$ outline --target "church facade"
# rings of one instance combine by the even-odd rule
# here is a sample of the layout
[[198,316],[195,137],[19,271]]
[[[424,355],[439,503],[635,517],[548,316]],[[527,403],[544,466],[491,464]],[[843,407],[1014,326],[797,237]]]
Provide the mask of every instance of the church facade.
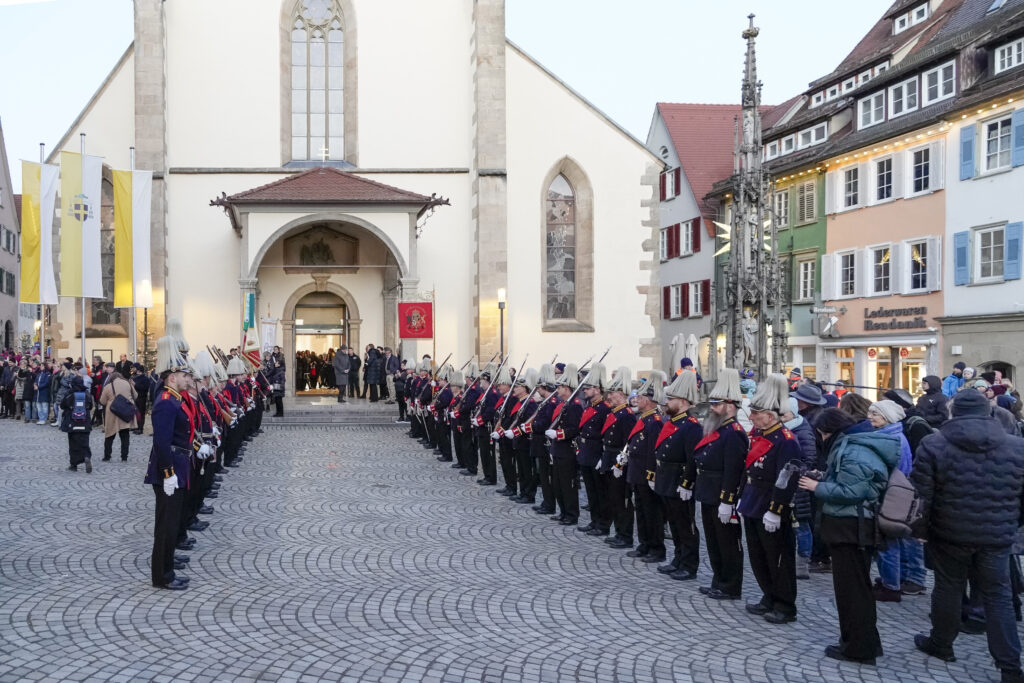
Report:
[[[570,363],[612,347],[606,362],[646,370],[660,363],[657,237],[660,159],[505,37],[504,0],[475,0],[374,2],[370,0],[135,0],[135,41],[54,151],[79,149],[79,133],[87,133],[87,152],[104,156],[109,168],[127,168],[133,146],[136,167],[155,171],[152,222],[154,308],[136,315],[137,328],[156,338],[168,316],[181,318],[188,339],[228,347],[239,343],[244,306],[253,294],[256,319],[276,320],[275,339],[290,358],[296,349],[371,343],[399,348],[406,359],[436,350],[462,362],[474,354],[486,361],[500,348],[539,365],[557,352]],[[86,325],[88,348],[131,353],[129,315],[105,302],[92,302],[83,317],[74,301],[61,301],[53,334],[56,355],[77,355],[81,325]],[[435,340],[399,340],[399,303],[434,298]],[[502,340],[499,290],[507,294]]]

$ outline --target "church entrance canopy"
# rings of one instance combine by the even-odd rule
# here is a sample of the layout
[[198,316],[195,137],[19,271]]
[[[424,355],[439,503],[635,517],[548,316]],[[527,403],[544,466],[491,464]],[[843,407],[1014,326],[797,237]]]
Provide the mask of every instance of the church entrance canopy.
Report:
[[[298,347],[343,342],[360,349],[366,342],[397,349],[397,304],[403,292],[414,292],[418,285],[417,224],[432,208],[448,204],[447,199],[415,193],[329,167],[311,169],[249,190],[212,200],[210,204],[222,207],[241,242],[238,282],[242,299],[254,293],[259,316],[280,319],[278,342],[288,359],[294,360]],[[312,338],[299,303],[312,292],[336,296],[345,315],[320,338]],[[295,387],[291,382],[287,393],[293,394]]]

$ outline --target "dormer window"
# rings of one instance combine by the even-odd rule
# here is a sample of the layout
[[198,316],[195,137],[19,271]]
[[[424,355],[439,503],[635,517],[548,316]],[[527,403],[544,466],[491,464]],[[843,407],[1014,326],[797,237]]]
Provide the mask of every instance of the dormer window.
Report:
[[901,33],[911,27],[920,24],[929,18],[930,14],[930,5],[926,2],[915,7],[907,12],[894,17],[893,30],[894,35]]
[[816,107],[821,106],[824,102],[825,97],[823,92],[820,92],[813,95],[811,105],[812,108]]
[[766,159],[773,159],[779,156],[779,141],[774,141],[767,144],[765,154]]
[[831,101],[839,97],[840,89],[838,85],[828,88],[826,95],[826,100]]
[[842,90],[844,93],[855,89],[856,85],[856,78],[850,78],[842,83]]
[[872,71],[869,69],[859,75],[858,80],[859,84],[866,83],[872,79]]
[[1020,66],[1024,63],[1024,37],[1009,44],[999,47],[995,50],[994,73],[999,74],[1010,69]]
[[874,69],[874,73],[875,77],[879,76],[882,73],[887,70],[889,65],[888,61],[878,64]]

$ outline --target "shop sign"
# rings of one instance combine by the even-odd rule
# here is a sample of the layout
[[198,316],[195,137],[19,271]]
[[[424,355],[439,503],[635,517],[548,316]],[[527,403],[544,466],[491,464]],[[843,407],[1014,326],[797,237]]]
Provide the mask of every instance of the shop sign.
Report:
[[927,307],[896,308],[880,308],[873,310],[864,308],[864,331],[889,330],[918,329],[927,328],[928,324],[926,319]]
[[878,354],[877,349],[873,348],[868,348],[867,353],[868,358],[872,360],[876,359]]
[[905,358],[909,357],[910,353],[910,349],[906,347],[901,347],[899,353],[899,354],[901,358]]
[[834,314],[838,312],[838,310],[836,307],[828,306],[824,306],[820,307],[811,307],[811,314]]

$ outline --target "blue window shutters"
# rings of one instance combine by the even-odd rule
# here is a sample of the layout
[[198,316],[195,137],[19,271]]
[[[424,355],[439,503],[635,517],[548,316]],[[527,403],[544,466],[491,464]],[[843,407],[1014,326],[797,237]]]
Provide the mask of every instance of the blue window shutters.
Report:
[[960,180],[965,180],[975,177],[975,126],[972,124],[960,128]]
[[953,239],[954,263],[954,285],[959,286],[969,284],[970,280],[969,271],[969,244],[970,238],[969,231],[963,231],[954,234]]
[[1021,278],[1021,263],[1022,233],[1024,233],[1024,222],[1014,222],[1007,225],[1005,231],[1004,274],[1004,280],[1016,280]]

